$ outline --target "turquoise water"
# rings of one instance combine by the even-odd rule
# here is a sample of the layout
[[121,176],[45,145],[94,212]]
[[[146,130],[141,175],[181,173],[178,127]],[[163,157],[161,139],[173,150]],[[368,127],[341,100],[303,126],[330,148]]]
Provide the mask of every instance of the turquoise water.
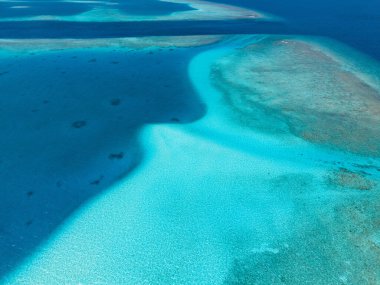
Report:
[[[329,183],[328,177],[339,167],[355,169],[354,165],[378,165],[378,160],[336,152],[312,145],[294,137],[276,137],[252,131],[229,118],[230,109],[207,76],[214,62],[233,51],[237,47],[260,41],[262,37],[236,37],[205,48],[126,50],[103,48],[61,51],[37,51],[32,55],[18,55],[16,50],[2,55],[18,63],[8,74],[34,73],[30,88],[21,88],[8,78],[6,90],[19,90],[7,104],[29,99],[25,89],[38,88],[41,97],[33,95],[17,114],[28,111],[32,119],[33,103],[40,106],[34,118],[19,126],[20,132],[11,123],[8,138],[21,140],[36,141],[31,145],[22,144],[22,151],[10,143],[4,152],[13,157],[11,150],[23,154],[20,159],[29,163],[22,169],[14,158],[14,169],[5,164],[11,178],[19,170],[18,183],[13,182],[14,191],[31,180],[36,182],[25,189],[25,207],[32,209],[9,219],[17,229],[17,233],[33,231],[35,236],[47,234],[39,228],[41,217],[54,223],[64,218],[64,222],[43,242],[38,245],[24,262],[4,280],[6,284],[58,284],[65,283],[142,284],[263,284],[280,284],[285,279],[291,284],[301,284],[306,281],[315,284],[335,284],[341,280],[367,282],[359,271],[366,271],[370,278],[377,278],[378,272],[357,263],[357,256],[365,253],[357,250],[346,235],[346,226],[355,229],[362,227],[357,221],[339,222],[352,214],[339,211],[346,209],[356,212],[357,203],[368,204],[363,219],[371,225],[376,219],[376,206],[368,202],[377,197],[377,187],[361,195],[360,190],[344,188]],[[158,71],[168,80],[165,99],[154,84]],[[59,74],[52,86],[43,86],[40,80],[53,71]],[[166,64],[167,76],[153,67],[155,62],[165,62],[169,55],[172,68]],[[363,249],[371,237],[359,235]],[[40,125],[49,113],[55,121]],[[74,75],[86,66],[86,77]],[[207,113],[199,120],[203,104],[207,105]],[[182,92],[179,79],[188,77],[190,82],[185,79]],[[155,79],[149,85],[152,91],[146,94],[149,78]],[[303,263],[310,264],[307,270],[298,268]],[[19,240],[19,246],[32,246]],[[376,235],[376,228],[370,228],[371,235]],[[149,67],[139,64],[149,60]],[[27,62],[26,66],[20,65],[19,59]],[[276,266],[267,273],[267,266]],[[375,259],[371,252],[366,258]],[[154,94],[161,94],[156,102]],[[36,149],[41,149],[36,160]],[[11,200],[4,205],[15,205]],[[85,125],[72,125],[84,121]],[[58,107],[63,116],[58,117]],[[380,174],[373,169],[376,178]]]
[[[150,21],[203,20],[207,21],[212,20],[231,20],[264,18],[265,16],[246,8],[223,4],[219,4],[207,1],[169,0],[123,0],[101,1],[84,1],[66,0],[64,1],[4,1],[0,2],[0,22],[14,21],[18,22],[27,21],[59,21],[72,22],[101,23],[109,22],[112,23],[136,21]],[[117,24],[114,28],[118,28]]]
[[[332,39],[309,36],[251,35],[156,37],[97,39],[0,39],[0,174],[3,197],[0,201],[0,284],[380,284],[380,235],[379,220],[380,160],[376,152],[376,109],[380,88],[378,74],[380,63],[359,51]],[[331,115],[325,106],[338,105],[342,124],[355,112],[360,112],[360,120],[371,124],[370,143],[364,146],[352,138],[349,143],[361,148],[361,153],[325,138],[324,144],[293,131],[306,123],[294,118],[308,108],[293,97],[307,98],[314,107],[309,111],[306,122],[330,122]],[[352,106],[340,97],[347,93],[366,106]],[[309,57],[322,59],[313,61],[313,68],[303,69]],[[311,76],[315,87],[313,98],[307,76]],[[342,132],[339,139],[348,141],[348,132]],[[351,90],[344,89],[348,78]],[[370,88],[371,96],[361,90]],[[300,43],[294,51],[291,43]],[[298,78],[300,69],[307,70]],[[225,75],[222,87],[220,74]],[[333,84],[325,80],[334,77]],[[312,130],[319,134],[326,130]]]
[[[79,49],[63,51],[35,51],[30,53],[2,51],[1,56],[1,111],[2,146],[1,151],[1,174],[4,184],[1,206],[1,227],[4,231],[1,250],[7,261],[0,264],[3,271],[25,254],[29,254],[40,241],[48,235],[80,205],[126,175],[140,162],[142,154],[137,139],[140,127],[148,123],[168,123],[193,121],[204,113],[204,107],[186,79],[186,65],[191,54],[180,50],[173,51],[167,50],[98,49],[89,50]],[[159,65],[163,62],[167,62],[164,74]],[[20,249],[20,256],[13,248],[14,243]],[[159,72],[161,80],[156,80]]]
[[52,0],[54,1],[4,1],[0,2],[0,18],[17,18],[22,19],[26,17],[39,16],[71,16],[89,11],[93,9],[108,7],[113,7],[127,14],[148,15],[167,15],[174,12],[192,10],[189,6],[185,4],[165,2],[154,0],[141,0],[137,1],[133,0],[123,1],[61,1]]

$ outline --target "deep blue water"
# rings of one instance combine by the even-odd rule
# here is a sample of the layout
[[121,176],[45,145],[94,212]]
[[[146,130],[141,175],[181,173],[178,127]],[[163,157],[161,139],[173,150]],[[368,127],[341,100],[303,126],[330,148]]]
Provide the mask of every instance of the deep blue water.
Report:
[[292,0],[288,1],[276,0],[268,0],[264,1],[252,0],[238,0],[234,1],[228,0],[212,0],[210,1],[221,3],[228,3],[259,10],[265,12],[284,18],[287,24],[294,33],[326,36],[341,41],[374,57],[380,60],[380,1],[376,0],[363,1],[357,0],[349,0],[345,1],[341,0],[336,1],[326,0],[315,1],[311,0]]
[[129,36],[153,36],[158,35],[163,36],[224,34],[250,34],[254,33],[283,34],[296,32],[285,24],[276,22],[253,22],[249,20],[217,21],[206,21],[169,21],[129,22],[107,22],[103,23],[85,22],[49,21],[48,25],[45,21],[28,21],[6,22],[0,22],[0,38],[6,38],[17,39],[26,38],[28,39],[37,38],[107,38]]
[[[198,97],[187,78],[187,67],[190,60],[201,49],[183,50],[128,51],[108,49],[92,50],[77,49],[44,53],[17,53],[0,59],[0,94],[9,94],[13,96],[0,96],[0,126],[2,131],[0,153],[0,179],[2,183],[0,205],[0,277],[33,251],[37,245],[47,237],[81,205],[106,189],[116,181],[129,174],[140,161],[142,156],[137,137],[140,130],[145,124],[186,123],[194,121],[203,116],[205,107]],[[74,122],[84,122],[84,128],[73,127]],[[40,132],[45,133],[50,128],[49,135],[40,137]],[[111,147],[112,151],[103,152]]]
[[[175,22],[101,23],[53,22],[24,22],[0,23],[0,38],[36,38],[40,37],[59,38],[73,37],[78,38],[160,35],[224,34],[247,34],[252,33],[285,34],[293,34],[326,36],[343,42],[380,60],[380,2],[375,0],[363,2],[359,0],[339,1],[314,1],[308,0],[302,1],[298,0],[284,1],[277,0],[259,1],[242,0],[236,1],[226,0],[214,1],[243,6],[269,13],[283,18],[285,22],[281,24],[269,22],[265,23],[259,23],[252,21],[191,21]],[[124,2],[120,2],[121,9],[134,8],[137,14],[144,11],[148,13],[166,13],[176,10],[188,9],[182,5],[169,7],[164,3],[156,4],[144,2]],[[36,9],[50,10],[50,14],[75,14],[90,7],[82,4],[70,3],[68,8],[63,8],[66,4],[49,3],[47,7],[42,8],[44,1],[37,1]],[[8,11],[1,9],[0,16]],[[154,7],[155,12],[146,7]],[[12,13],[25,13],[20,10]]]
[[[25,17],[30,16],[51,15],[64,16],[73,15],[77,14],[82,13],[91,9],[91,5],[80,3],[75,3],[52,1],[35,1],[31,2],[0,2],[0,19],[6,17]],[[28,6],[28,8],[13,8],[16,6]]]

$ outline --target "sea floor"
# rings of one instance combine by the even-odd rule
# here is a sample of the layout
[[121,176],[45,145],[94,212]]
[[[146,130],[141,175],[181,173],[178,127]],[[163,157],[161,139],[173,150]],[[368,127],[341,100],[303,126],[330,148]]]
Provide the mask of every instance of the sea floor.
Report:
[[[37,41],[3,41],[0,56],[0,95],[0,125],[4,135],[0,155],[0,177],[5,190],[0,209],[1,254],[9,261],[1,266],[3,284],[321,284],[380,284],[380,175],[378,111],[380,88],[376,62],[340,43],[318,38],[249,35],[220,37],[146,38],[110,40],[108,46],[98,41],[75,42],[59,49],[52,39],[48,46]],[[29,45],[34,47],[28,54],[24,52]]]
[[154,21],[202,20],[221,20],[252,19],[257,20],[266,18],[269,19],[269,15],[265,15],[256,11],[232,5],[218,3],[201,0],[137,0],[85,1],[66,0],[62,1],[5,1],[0,1],[0,21],[64,21],[87,22]]

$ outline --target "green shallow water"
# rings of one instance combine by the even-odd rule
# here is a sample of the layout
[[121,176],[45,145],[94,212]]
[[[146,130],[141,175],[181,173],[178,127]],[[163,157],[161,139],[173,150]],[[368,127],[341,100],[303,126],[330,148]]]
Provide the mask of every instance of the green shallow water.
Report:
[[[236,111],[215,83],[215,76],[210,77],[217,63],[248,45],[255,44],[268,48],[272,43],[267,37],[237,36],[207,47],[192,55],[187,71],[192,87],[207,107],[207,113],[201,119],[185,124],[156,123],[145,126],[137,136],[144,156],[133,172],[83,205],[72,215],[16,270],[4,279],[4,284],[254,284],[376,284],[380,283],[379,250],[379,160],[374,157],[345,152],[323,145],[313,144],[288,132],[264,132],[241,120],[236,120]],[[277,118],[273,121],[281,128],[287,124]],[[264,111],[255,119],[268,120]],[[277,60],[273,55],[267,54],[266,61]],[[284,81],[289,74],[284,71],[280,74]]]

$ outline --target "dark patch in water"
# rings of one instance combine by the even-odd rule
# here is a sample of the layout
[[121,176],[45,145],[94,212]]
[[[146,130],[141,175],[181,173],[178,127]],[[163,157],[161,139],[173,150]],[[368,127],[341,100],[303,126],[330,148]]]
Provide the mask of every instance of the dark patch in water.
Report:
[[113,98],[115,99],[111,99],[110,104],[113,106],[117,106],[121,104],[121,99],[117,98]]
[[72,123],[72,127],[75,128],[79,129],[80,128],[85,127],[87,124],[87,122],[82,120],[83,121],[76,121]]
[[34,194],[34,192],[32,191],[28,191],[27,194],[28,197],[32,197]]
[[93,59],[91,59],[87,62],[91,63],[95,63],[97,61],[94,57]]
[[99,178],[89,183],[92,185],[95,185],[96,186],[100,184],[104,177],[105,176],[100,176]]
[[112,160],[119,160],[123,159],[124,155],[124,152],[119,152],[121,153],[113,153],[108,156],[109,159]]
[[380,172],[380,167],[378,167],[374,165],[366,165],[358,164],[354,164],[352,165],[358,168],[373,170],[375,170],[379,172]]

